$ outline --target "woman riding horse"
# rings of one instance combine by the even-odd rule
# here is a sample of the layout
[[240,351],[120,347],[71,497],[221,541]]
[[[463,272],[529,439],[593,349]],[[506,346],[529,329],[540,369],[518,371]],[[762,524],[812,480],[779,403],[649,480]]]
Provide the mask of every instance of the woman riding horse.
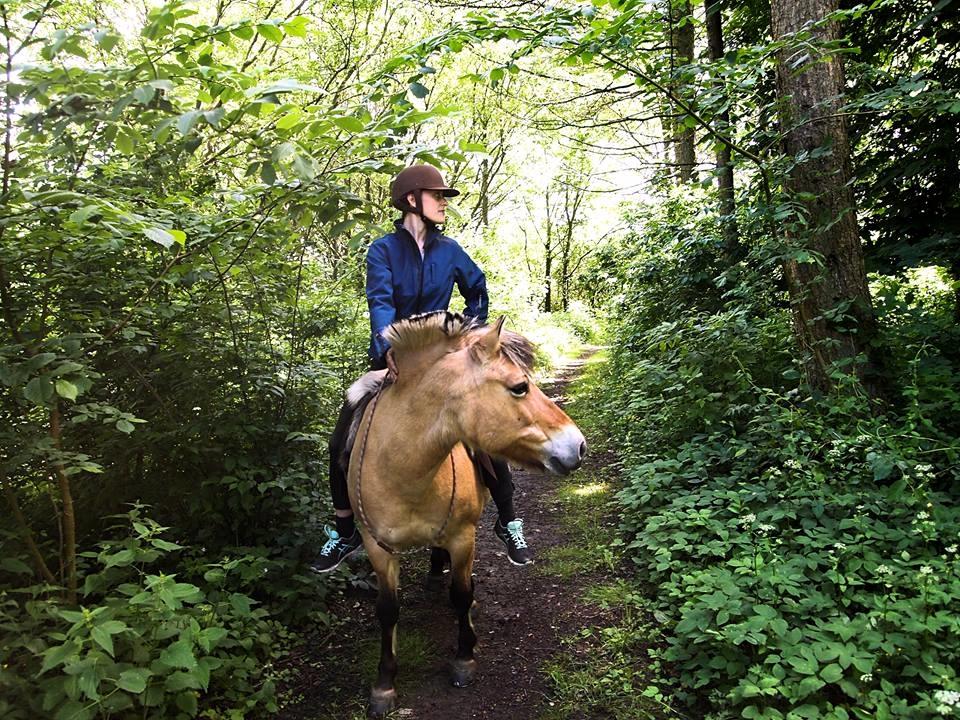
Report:
[[[485,276],[458,243],[442,234],[437,227],[445,221],[447,198],[459,195],[459,191],[447,186],[438,169],[428,165],[415,165],[402,170],[391,184],[392,204],[404,214],[395,224],[395,231],[375,241],[368,250],[366,290],[371,326],[370,360],[372,369],[386,369],[392,362],[384,332],[390,324],[417,314],[447,309],[455,284],[466,302],[464,314],[482,323],[487,321],[488,303]],[[331,572],[345,559],[361,547],[362,541],[356,527],[341,459],[353,411],[345,405],[329,443],[330,456],[329,475],[337,529],[325,528],[329,538],[310,567],[321,573]],[[499,512],[493,531],[505,545],[511,564],[524,565],[532,562],[532,554],[524,536],[522,519],[516,517],[513,502],[513,481],[507,462],[491,456],[482,463],[489,469],[482,475]]]

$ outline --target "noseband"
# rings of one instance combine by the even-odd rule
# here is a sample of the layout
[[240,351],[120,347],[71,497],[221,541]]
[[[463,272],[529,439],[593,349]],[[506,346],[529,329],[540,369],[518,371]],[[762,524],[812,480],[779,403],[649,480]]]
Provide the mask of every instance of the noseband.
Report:
[[[362,469],[368,437],[376,409],[378,401],[386,386],[384,383],[376,392],[371,403],[370,416],[363,433],[358,461],[356,489],[358,512],[362,524],[371,537],[381,549],[392,555],[401,555],[411,553],[419,550],[419,546],[403,551],[397,550],[378,537],[364,510],[361,491]],[[430,545],[435,546],[443,534],[452,516],[455,500],[457,480],[455,460],[452,451],[450,457],[452,476],[452,489],[447,514],[441,526],[432,539]]]

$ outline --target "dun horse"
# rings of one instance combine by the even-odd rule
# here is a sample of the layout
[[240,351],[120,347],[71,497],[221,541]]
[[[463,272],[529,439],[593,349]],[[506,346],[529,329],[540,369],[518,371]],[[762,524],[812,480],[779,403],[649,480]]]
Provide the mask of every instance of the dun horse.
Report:
[[472,575],[476,526],[489,495],[464,445],[499,456],[524,466],[564,475],[579,467],[587,445],[576,424],[531,382],[529,373],[533,350],[525,338],[502,330],[503,320],[483,328],[455,314],[439,311],[395,323],[386,332],[399,371],[395,384],[385,385],[383,372],[368,374],[352,387],[347,398],[354,406],[379,387],[362,414],[350,457],[348,478],[351,503],[361,520],[365,548],[380,583],[376,611],[381,628],[381,654],[376,681],[371,690],[369,714],[380,717],[395,707],[396,627],[399,615],[399,551],[419,546],[434,546],[431,574],[442,572],[441,552],[448,552],[451,564],[451,601],[459,621],[458,648],[452,666],[452,684],[461,687],[471,682],[476,670],[474,650],[477,641],[470,615],[474,599]]

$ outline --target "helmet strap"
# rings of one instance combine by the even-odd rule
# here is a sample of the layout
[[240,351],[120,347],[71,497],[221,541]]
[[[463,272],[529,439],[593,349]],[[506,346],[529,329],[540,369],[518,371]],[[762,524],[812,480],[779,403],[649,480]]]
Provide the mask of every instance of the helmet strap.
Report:
[[408,212],[418,215],[424,224],[429,228],[435,228],[438,226],[434,222],[426,217],[423,211],[423,189],[418,188],[410,192],[415,196],[416,207],[411,207],[408,205]]

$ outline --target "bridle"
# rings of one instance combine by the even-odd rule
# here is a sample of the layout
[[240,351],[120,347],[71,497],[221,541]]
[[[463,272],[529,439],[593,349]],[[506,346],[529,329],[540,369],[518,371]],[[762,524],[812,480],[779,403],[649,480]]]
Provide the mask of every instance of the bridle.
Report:
[[[362,525],[380,548],[392,555],[402,555],[417,551],[420,546],[415,547],[402,551],[397,550],[378,537],[371,523],[364,510],[361,491],[362,467],[369,433],[380,396],[386,388],[386,384],[382,384],[371,401],[370,415],[362,437],[358,460],[356,489],[358,512]],[[432,539],[429,545],[434,546],[443,534],[452,516],[456,492],[457,478],[455,461],[453,452],[450,452],[450,458],[452,473],[452,489],[447,514],[441,526]]]

